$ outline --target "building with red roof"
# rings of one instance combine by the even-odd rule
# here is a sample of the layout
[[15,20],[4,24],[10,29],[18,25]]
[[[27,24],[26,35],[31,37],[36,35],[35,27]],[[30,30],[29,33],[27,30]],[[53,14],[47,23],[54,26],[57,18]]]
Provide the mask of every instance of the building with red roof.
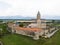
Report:
[[[28,22],[26,23],[30,22],[34,22],[29,24],[29,25],[22,27],[21,27],[15,23],[8,23],[8,27],[11,28],[12,33],[15,33],[28,36],[33,37],[33,39],[38,40],[39,38],[39,36],[46,35],[47,34],[49,30],[45,29],[47,28],[46,21],[47,20],[41,20],[40,17],[41,17],[39,12],[38,10],[37,19],[35,20],[30,21],[32,20],[29,21],[19,21],[22,22]],[[17,21],[16,20],[16,22],[17,22]]]

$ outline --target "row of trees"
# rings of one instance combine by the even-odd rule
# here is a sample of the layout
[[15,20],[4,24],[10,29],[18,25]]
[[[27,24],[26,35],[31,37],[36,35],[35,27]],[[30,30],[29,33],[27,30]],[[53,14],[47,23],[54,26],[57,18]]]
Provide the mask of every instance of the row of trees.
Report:
[[7,29],[7,24],[0,24],[0,38],[4,35],[8,33],[9,33]]

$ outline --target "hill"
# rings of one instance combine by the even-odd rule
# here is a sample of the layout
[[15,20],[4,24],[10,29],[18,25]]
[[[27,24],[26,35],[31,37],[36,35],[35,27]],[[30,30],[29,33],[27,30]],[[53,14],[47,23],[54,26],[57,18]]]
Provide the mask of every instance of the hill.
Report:
[[[36,17],[33,17],[29,16],[31,17],[27,16],[21,16],[18,15],[14,16],[0,16],[0,19],[36,19]],[[47,15],[49,16],[41,16],[41,19],[51,19],[52,21],[52,19],[56,20],[60,20],[60,16],[55,16],[51,15],[53,16]]]
[[0,19],[34,19],[34,17],[30,17],[18,16],[0,16]]

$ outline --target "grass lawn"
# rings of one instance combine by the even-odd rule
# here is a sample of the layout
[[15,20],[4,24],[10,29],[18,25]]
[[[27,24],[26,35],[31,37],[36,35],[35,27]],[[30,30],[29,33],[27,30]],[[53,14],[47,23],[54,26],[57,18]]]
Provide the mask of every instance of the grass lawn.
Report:
[[60,29],[57,33],[56,31],[56,34],[52,37],[49,39],[40,38],[40,39],[36,41],[29,37],[16,34],[10,34],[5,36],[0,39],[4,44],[5,45],[60,45]]
[[[1,38],[0,39],[3,43],[5,45],[60,45],[60,30],[57,32],[56,33],[53,37],[49,38],[51,39],[40,38],[40,39],[36,41],[29,37],[21,35],[15,34],[8,34],[4,36]],[[3,25],[0,25],[0,28],[3,28],[4,31],[6,27],[4,23]]]

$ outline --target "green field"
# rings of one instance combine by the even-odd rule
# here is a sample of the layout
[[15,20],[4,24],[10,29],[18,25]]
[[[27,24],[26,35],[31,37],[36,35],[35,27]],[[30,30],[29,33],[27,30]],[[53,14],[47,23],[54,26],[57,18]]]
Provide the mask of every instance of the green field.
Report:
[[[30,37],[25,36],[16,34],[9,34],[5,35],[1,38],[0,39],[3,43],[5,45],[60,45],[60,30],[57,32],[56,32],[54,36],[49,39],[47,39],[40,37],[40,39],[36,41],[37,40],[34,40]],[[7,32],[6,29],[7,25],[6,27],[6,24],[0,24],[0,29],[1,27],[4,31],[2,32]]]
[[0,39],[3,43],[5,45],[60,45],[60,30],[57,32],[56,32],[54,36],[49,39],[40,38],[40,39],[36,41],[29,37],[16,34],[9,34],[4,36]]

